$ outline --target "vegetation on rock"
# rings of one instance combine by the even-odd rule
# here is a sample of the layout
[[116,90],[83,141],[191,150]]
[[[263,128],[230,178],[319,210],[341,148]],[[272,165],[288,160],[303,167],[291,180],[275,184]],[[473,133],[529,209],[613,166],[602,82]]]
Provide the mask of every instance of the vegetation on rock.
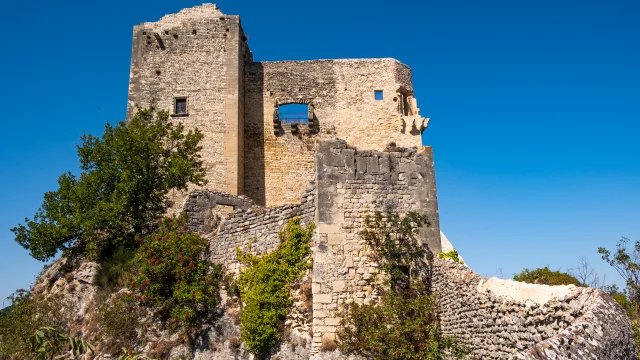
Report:
[[281,325],[293,303],[290,286],[296,280],[302,277],[307,270],[311,268],[311,250],[310,246],[314,225],[310,224],[306,228],[301,226],[299,217],[289,221],[284,230],[280,232],[280,243],[276,250],[270,253],[262,255],[253,255],[250,248],[245,252],[237,249],[238,260],[246,267],[239,273],[238,284],[241,298],[245,305],[240,318],[242,338],[247,348],[256,354],[268,352],[280,339]]
[[183,125],[172,123],[167,112],[155,112],[151,109],[139,109],[128,123],[120,122],[114,127],[107,124],[101,138],[90,135],[83,135],[78,150],[81,172],[79,177],[67,172],[59,177],[57,190],[45,193],[43,203],[32,219],[25,219],[25,225],[20,224],[12,229],[16,236],[16,241],[30,252],[34,258],[44,261],[54,257],[59,251],[85,254],[94,259],[104,259],[119,247],[136,248],[135,236],[153,233],[157,227],[157,220],[161,218],[170,204],[167,200],[167,193],[173,189],[186,189],[189,183],[204,184],[205,180],[199,153],[202,135],[198,130],[185,133]]
[[60,297],[54,295],[47,298],[36,296],[25,290],[19,290],[9,298],[10,302],[10,306],[0,312],[0,358],[5,357],[20,359],[26,359],[31,358],[31,345],[28,338],[40,328],[46,326],[54,326],[65,331],[68,330],[70,317],[63,311],[64,305]]
[[426,217],[411,211],[403,218],[388,207],[384,212],[376,211],[373,216],[368,216],[365,220],[366,229],[360,233],[371,248],[374,259],[380,263],[380,269],[389,277],[379,304],[351,304],[345,308],[338,332],[339,338],[339,349],[345,353],[359,355],[369,358],[398,360],[463,358],[468,351],[453,337],[444,335],[439,327],[436,297],[429,292],[420,274],[420,269],[425,267],[424,261],[428,250],[417,241],[418,230],[424,225],[428,223]]

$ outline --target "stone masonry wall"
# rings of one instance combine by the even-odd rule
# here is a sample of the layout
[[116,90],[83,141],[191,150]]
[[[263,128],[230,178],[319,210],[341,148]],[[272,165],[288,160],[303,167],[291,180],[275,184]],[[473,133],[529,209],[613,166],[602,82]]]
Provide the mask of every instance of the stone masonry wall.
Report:
[[[165,16],[157,22],[147,22],[134,27],[127,119],[132,116],[137,106],[143,107],[154,105],[156,109],[169,111],[174,122],[183,124],[188,131],[197,128],[204,134],[201,154],[208,182],[208,188],[220,190],[237,195],[243,192],[244,110],[243,103],[243,63],[251,59],[238,16],[225,15],[214,4],[205,4]],[[174,103],[176,97],[187,97],[187,115],[175,114]],[[179,205],[188,192],[176,192],[172,198]]]
[[439,299],[441,325],[444,332],[460,339],[472,351],[466,359],[637,359],[637,352],[630,324],[623,309],[612,299],[600,290],[571,286],[532,285],[509,280],[487,279],[475,274],[465,266],[446,259],[434,258],[432,268],[432,287]]
[[315,204],[315,187],[311,185],[306,190],[300,202],[294,205],[290,204],[272,208],[263,208],[255,206],[247,209],[237,209],[221,220],[217,228],[206,236],[210,245],[210,260],[223,265],[229,270],[237,271],[239,267],[236,257],[236,246],[246,251],[251,244],[252,252],[262,254],[275,250],[280,242],[278,232],[283,229],[287,222],[295,217],[300,217],[304,226],[314,222]]
[[422,230],[421,236],[434,252],[440,251],[440,236],[432,154],[430,147],[421,150],[396,148],[386,152],[350,150],[343,141],[328,141],[320,144],[316,158],[317,188],[317,211],[316,215],[317,241],[314,251],[313,284],[313,339],[315,348],[319,347],[323,337],[334,337],[339,320],[335,312],[351,302],[370,303],[378,298],[372,282],[373,273],[377,271],[377,264],[370,260],[364,242],[359,235],[366,215],[376,209],[380,209],[386,204],[392,204],[401,213],[415,211],[428,216],[432,224]]
[[[314,142],[339,137],[355,147],[378,150],[382,150],[391,142],[408,147],[421,145],[421,133],[429,120],[419,116],[415,99],[404,102],[412,102],[410,115],[404,116],[399,107],[400,103],[413,95],[410,68],[394,59],[355,59],[351,60],[331,60],[260,62],[246,63],[245,71],[245,193],[261,205],[271,206],[296,202],[304,186],[300,179],[311,180],[314,175],[313,161]],[[309,104],[313,108],[315,130],[293,134],[287,126],[274,129],[274,115],[278,104],[297,103]],[[383,90],[383,100],[374,100],[374,90]]]

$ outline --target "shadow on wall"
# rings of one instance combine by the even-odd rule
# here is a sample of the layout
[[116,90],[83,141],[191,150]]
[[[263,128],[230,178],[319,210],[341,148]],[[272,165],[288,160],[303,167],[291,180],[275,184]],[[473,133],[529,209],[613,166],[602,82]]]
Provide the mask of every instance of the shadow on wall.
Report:
[[[264,69],[263,64],[257,62],[245,63],[245,105],[244,148],[244,194],[252,199],[257,205],[266,206],[265,158],[264,145],[265,138],[264,93]],[[269,131],[274,131],[270,127]]]

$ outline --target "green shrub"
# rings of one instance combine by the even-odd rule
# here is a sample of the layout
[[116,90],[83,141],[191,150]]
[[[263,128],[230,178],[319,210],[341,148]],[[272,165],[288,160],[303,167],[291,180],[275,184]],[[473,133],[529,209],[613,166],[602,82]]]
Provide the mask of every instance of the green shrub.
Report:
[[137,277],[129,282],[128,286],[137,293],[136,299],[145,304],[153,305],[156,309],[156,314],[169,321],[171,328],[175,330],[181,327],[185,329],[198,328],[219,302],[219,284],[222,274],[221,266],[202,259],[202,255],[208,244],[207,240],[194,233],[186,232],[185,220],[183,216],[177,219],[166,218],[161,220],[157,232],[139,239],[141,245],[137,252],[135,260],[139,268]]
[[134,264],[133,260],[136,253],[134,249],[127,249],[123,247],[119,247],[111,256],[101,261],[100,266],[95,275],[94,281],[97,286],[103,289],[110,290],[114,290],[112,288],[124,285],[121,281],[124,275],[133,268]]
[[301,277],[305,271],[311,268],[311,252],[310,243],[314,227],[313,223],[305,228],[300,225],[300,219],[295,218],[286,225],[285,230],[280,232],[280,243],[276,250],[268,254],[259,256],[237,249],[237,256],[240,262],[247,267],[239,273],[238,283],[242,301],[246,304],[240,317],[242,337],[247,348],[254,353],[262,353],[267,351],[275,345],[280,339],[280,323],[284,319],[293,303],[290,286],[293,282]]
[[48,298],[34,296],[31,292],[21,289],[8,298],[10,302],[10,306],[0,312],[0,355],[20,359],[26,359],[31,358],[31,346],[29,342],[29,337],[37,331],[39,327],[47,326],[51,326],[67,331],[70,316],[62,310],[66,307],[60,296],[51,296]]
[[450,259],[457,263],[463,264],[463,263],[460,259],[457,250],[456,251],[455,249],[448,252],[440,252],[438,253],[438,257],[444,259]]
[[466,349],[453,337],[443,335],[438,325],[435,298],[421,291],[409,290],[407,291],[392,291],[385,294],[381,305],[363,305],[353,304],[347,308],[339,328],[340,350],[347,354],[355,354],[374,359],[407,360],[436,359],[447,359],[451,356],[462,359],[466,353]]
[[552,271],[547,267],[530,270],[526,268],[518,274],[514,274],[513,280],[534,284],[537,278],[539,283],[547,285],[568,285],[572,284],[578,286],[584,286],[579,280],[570,274],[559,271]]

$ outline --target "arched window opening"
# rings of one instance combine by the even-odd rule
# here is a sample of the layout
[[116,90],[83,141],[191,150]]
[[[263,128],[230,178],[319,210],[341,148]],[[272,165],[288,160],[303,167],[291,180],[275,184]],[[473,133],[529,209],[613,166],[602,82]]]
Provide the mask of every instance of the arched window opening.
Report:
[[279,120],[283,123],[291,123],[308,124],[309,112],[309,104],[284,104],[278,106]]

